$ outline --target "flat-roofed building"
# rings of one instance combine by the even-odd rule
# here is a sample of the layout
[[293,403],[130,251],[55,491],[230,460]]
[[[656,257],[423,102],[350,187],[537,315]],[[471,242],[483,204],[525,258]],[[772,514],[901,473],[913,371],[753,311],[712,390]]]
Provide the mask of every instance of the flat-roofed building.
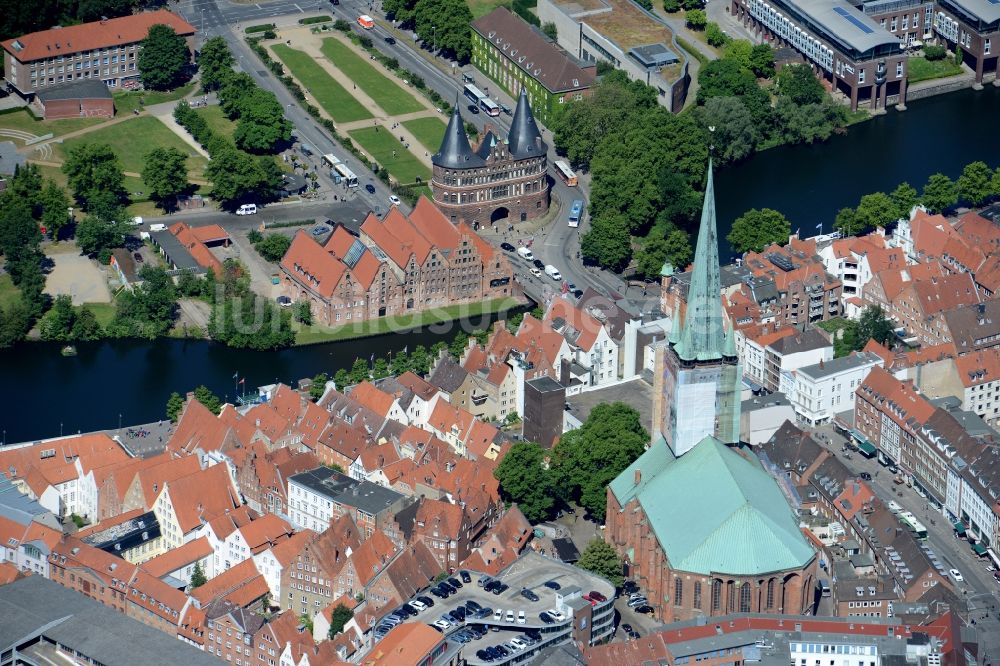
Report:
[[945,39],[952,50],[958,45],[961,49],[964,61],[976,72],[976,83],[980,84],[989,79],[996,80],[1000,77],[1000,60],[998,56],[1000,44],[1000,4],[995,0],[936,0],[933,24],[934,33]]
[[733,16],[741,20],[751,33],[776,47],[789,46],[795,48],[820,75],[829,88],[841,91],[850,98],[852,111],[861,103],[867,103],[871,109],[883,109],[892,104],[905,104],[907,64],[905,43],[861,10],[844,0],[732,0],[731,11]]
[[658,102],[675,113],[683,108],[690,81],[686,58],[675,42],[672,31],[659,17],[628,0],[539,0],[536,11],[542,23],[556,24],[558,44],[586,63],[607,62],[632,78],[656,88]]

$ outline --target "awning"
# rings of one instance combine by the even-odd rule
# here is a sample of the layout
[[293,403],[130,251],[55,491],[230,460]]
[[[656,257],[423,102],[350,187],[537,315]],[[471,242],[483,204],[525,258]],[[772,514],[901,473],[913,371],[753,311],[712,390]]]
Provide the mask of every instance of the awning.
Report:
[[980,543],[973,544],[973,551],[979,556],[984,556],[987,552],[987,548]]
[[868,457],[872,457],[876,455],[877,451],[875,447],[869,442],[866,439],[858,443],[858,448],[860,452]]
[[961,536],[964,536],[966,532],[965,526],[960,522],[955,522],[953,526],[957,534]]

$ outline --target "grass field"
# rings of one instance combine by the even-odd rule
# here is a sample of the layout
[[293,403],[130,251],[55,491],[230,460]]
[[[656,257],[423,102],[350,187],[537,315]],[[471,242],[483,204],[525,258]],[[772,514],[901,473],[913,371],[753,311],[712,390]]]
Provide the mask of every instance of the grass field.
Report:
[[908,61],[908,69],[907,80],[911,84],[927,80],[952,76],[962,73],[962,69],[960,65],[955,64],[953,59],[950,54],[943,59],[935,61],[930,61],[923,57],[911,57]]
[[93,313],[98,322],[102,327],[106,327],[114,318],[116,311],[116,307],[114,303],[87,303],[85,304]]
[[0,275],[0,309],[4,309],[17,302],[20,298],[20,293],[17,287],[13,285],[10,275],[6,274]]
[[436,323],[466,319],[480,316],[484,314],[506,311],[519,306],[518,301],[512,298],[502,298],[483,302],[462,304],[433,309],[407,316],[378,318],[360,323],[331,328],[318,325],[299,328],[296,332],[296,345],[304,345],[408,331],[422,326],[428,326]]
[[446,129],[446,124],[436,118],[424,117],[402,122],[402,125],[411,132],[424,147],[433,154],[439,149]]
[[140,100],[147,106],[180,99],[190,93],[194,88],[194,83],[189,83],[170,91],[161,92],[155,91],[117,91],[113,95],[117,115],[132,113],[134,109],[140,108]]
[[499,6],[509,6],[509,0],[466,0],[469,6],[474,20],[489,13]]
[[336,67],[353,81],[380,107],[389,115],[401,115],[426,109],[414,96],[391,80],[338,39],[334,38],[323,39],[322,52]]
[[139,116],[110,127],[99,129],[81,136],[68,140],[54,151],[65,159],[72,147],[85,143],[107,143],[117,154],[124,171],[141,173],[145,162],[145,156],[153,149],[159,147],[174,147],[189,156],[187,163],[190,176],[201,176],[207,164],[207,160],[197,153],[159,120],[150,116]]
[[232,136],[236,125],[233,121],[229,119],[218,105],[212,105],[195,109],[195,113],[203,118],[206,122],[208,126],[214,133],[225,136]]
[[372,114],[360,103],[356,100],[334,79],[307,54],[282,44],[274,44],[273,51],[287,67],[302,86],[312,94],[318,104],[337,122],[349,122],[371,118]]
[[364,128],[349,132],[350,136],[381,165],[387,169],[392,177],[400,184],[410,184],[415,183],[417,178],[428,181],[432,175],[430,169],[418,160],[415,155],[405,148],[393,134],[385,129],[379,130],[375,128]]
[[[35,118],[24,108],[6,113],[0,113],[0,130],[6,129],[25,132],[38,136],[42,136],[50,133],[59,136],[105,122],[107,118],[85,118],[42,121]],[[0,140],[12,140],[19,144],[23,144],[24,140],[14,137],[0,135]]]

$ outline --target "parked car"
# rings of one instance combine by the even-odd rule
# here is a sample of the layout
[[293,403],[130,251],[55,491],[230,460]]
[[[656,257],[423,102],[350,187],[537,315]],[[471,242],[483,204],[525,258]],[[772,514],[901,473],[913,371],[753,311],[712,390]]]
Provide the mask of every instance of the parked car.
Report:
[[258,209],[256,204],[243,204],[236,210],[236,215],[240,216],[251,215],[257,214]]
[[532,590],[526,589],[522,589],[520,594],[527,599],[533,602],[539,601],[539,597]]
[[629,608],[635,608],[644,605],[648,603],[648,599],[644,597],[640,597],[635,599],[630,600],[627,604]]
[[394,37],[390,36],[386,36],[384,39],[385,43],[386,43],[390,45],[395,45],[396,41]]
[[633,640],[640,638],[640,634],[638,632],[633,630],[634,631],[628,632],[628,634],[629,638]]
[[439,620],[433,621],[432,626],[442,631],[447,630],[451,625],[450,623],[444,620]]
[[473,600],[468,600],[465,604],[466,609],[470,612],[477,612],[481,610],[482,606]]
[[964,582],[964,577],[958,569],[953,568],[949,570],[949,575],[957,582]]
[[454,577],[447,578],[447,583],[456,590],[462,587],[463,585],[461,581]]
[[871,481],[873,476],[869,473],[867,472],[863,472],[859,475],[861,479],[867,481]]
[[504,618],[507,623],[513,623],[515,620],[514,610],[507,610]]
[[511,244],[507,242],[503,242],[499,245],[503,251],[509,252],[513,252],[515,251],[515,247]]
[[481,576],[477,581],[477,585],[480,587],[484,587],[488,584],[494,580],[488,576]]
[[394,195],[389,195],[388,199],[391,205],[399,206],[401,202],[400,198],[398,196]]
[[634,581],[626,580],[622,586],[622,590],[624,594],[631,594],[638,591],[638,586]]
[[627,634],[631,633],[633,630],[633,626],[628,623],[623,623],[621,626],[622,631],[626,633]]
[[537,268],[533,267],[528,271],[534,276],[537,277],[541,277],[542,273],[542,271]]
[[543,583],[544,586],[552,590],[561,590],[561,585],[554,580],[550,580]]
[[655,610],[649,605],[643,605],[633,609],[637,612],[643,614],[652,614]]
[[503,614],[503,610],[498,608],[494,611],[493,616],[493,620],[496,621],[501,621]]
[[544,270],[545,268],[545,263],[538,259],[533,259],[532,262],[533,265],[540,270]]
[[427,607],[430,607],[434,605],[434,601],[430,598],[426,596],[420,596],[416,599]]
[[409,602],[409,605],[418,612],[425,610],[428,606],[422,602],[418,599],[414,599]]
[[523,610],[519,610],[517,616],[517,624],[525,624],[526,622],[525,613]]
[[539,619],[545,624],[551,624],[555,622],[555,620],[548,612],[544,611],[539,614]]
[[376,190],[373,184],[369,183],[365,185],[365,187],[366,191],[371,194],[375,194]]
[[451,611],[451,615],[456,618],[456,620],[460,622],[464,622],[466,617],[467,613],[464,607],[460,606]]
[[590,591],[590,598],[595,600],[598,602],[603,602],[607,600],[607,599],[604,595],[597,591]]
[[556,609],[551,609],[547,611],[552,618],[557,621],[562,621],[566,619],[565,615],[560,611]]
[[461,580],[465,583],[471,583],[471,576],[469,572],[462,569],[459,573]]
[[497,588],[496,587],[493,593],[496,595],[499,595],[505,592],[509,589],[509,585],[501,582]]

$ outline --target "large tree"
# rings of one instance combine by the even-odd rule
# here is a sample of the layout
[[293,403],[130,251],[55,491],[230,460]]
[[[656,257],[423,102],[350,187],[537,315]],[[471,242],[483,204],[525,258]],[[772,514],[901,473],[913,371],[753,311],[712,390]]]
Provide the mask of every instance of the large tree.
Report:
[[504,500],[517,503],[524,516],[534,524],[552,518],[556,504],[556,495],[553,474],[547,467],[545,459],[546,453],[541,446],[533,442],[516,442],[493,472],[499,482],[501,495]]
[[458,60],[464,62],[468,60],[471,54],[471,36],[469,25],[473,19],[469,5],[463,0],[418,0],[415,5],[414,18],[415,29],[419,37],[436,49],[452,55]]
[[188,187],[186,160],[186,155],[176,148],[156,147],[146,155],[145,163],[142,173],[143,180],[150,189],[152,198],[158,202],[165,210],[171,210],[174,200]]
[[895,205],[897,218],[908,218],[911,210],[918,202],[918,195],[916,189],[909,185],[909,183],[904,181],[897,186],[889,195]]
[[880,305],[867,306],[862,312],[857,325],[857,340],[858,348],[862,348],[871,338],[884,346],[892,339],[894,332],[893,324],[886,316]]
[[775,59],[774,50],[767,42],[759,44],[756,44],[752,47],[750,55],[750,68],[757,77],[764,78],[772,78],[775,74]]
[[190,53],[185,39],[176,33],[172,27],[162,24],[157,24],[150,27],[147,37],[142,41],[138,64],[142,83],[145,87],[155,90],[168,90],[177,86],[185,80],[190,62]]
[[835,218],[834,227],[841,232],[842,236],[854,236],[864,229],[864,225],[858,219],[855,209],[846,207],[839,210]]
[[198,57],[198,62],[201,85],[205,91],[218,90],[227,77],[231,76],[233,71],[234,59],[223,37],[217,36],[209,39],[203,44]]
[[740,254],[750,251],[759,252],[769,245],[787,243],[790,233],[790,222],[781,212],[771,209],[766,208],[759,210],[753,208],[734,221],[727,239],[733,250]]
[[620,587],[623,582],[623,567],[620,559],[612,546],[600,539],[595,539],[588,544],[576,565],[581,568],[592,572],[606,579],[616,587]]
[[51,180],[47,180],[39,198],[41,209],[41,215],[40,222],[52,236],[52,238],[58,240],[59,233],[69,222],[69,209],[70,201],[64,190]]
[[230,144],[212,152],[212,158],[205,172],[207,177],[213,184],[213,196],[224,203],[236,202],[249,197],[263,187],[266,181],[266,176],[260,164],[253,156],[239,150]]
[[642,247],[636,254],[636,272],[649,279],[655,279],[659,277],[665,262],[669,262],[675,269],[682,270],[690,263],[692,256],[692,249],[689,237],[684,231],[677,229],[670,230],[665,236],[656,235],[656,226]]
[[805,64],[791,64],[782,68],[776,77],[778,95],[788,97],[797,105],[816,104],[822,102],[825,96],[825,92],[821,84],[810,66]]
[[754,152],[761,137],[761,130],[755,123],[745,104],[738,97],[711,97],[698,110],[702,125],[706,128],[714,128],[711,141],[721,164],[736,162],[749,156]]
[[931,212],[941,212],[956,204],[959,197],[957,185],[948,177],[940,173],[935,173],[930,176],[922,191],[921,202]]
[[960,198],[976,206],[980,205],[992,196],[992,182],[993,172],[985,162],[977,161],[966,165],[957,182],[957,186]]
[[255,153],[271,152],[281,142],[287,142],[291,139],[292,124],[284,117],[284,109],[273,93],[255,86],[253,94],[242,97],[238,123],[233,135],[237,147]]
[[331,620],[327,637],[332,640],[336,635],[342,631],[344,627],[353,617],[353,610],[342,604],[338,604],[331,613]]
[[81,203],[85,208],[89,208],[92,199],[102,196],[120,201],[124,201],[126,195],[123,172],[117,155],[108,144],[100,144],[87,142],[71,148],[62,169],[67,176],[69,184],[77,201]]
[[865,228],[883,227],[897,220],[899,207],[890,196],[880,192],[863,195],[855,211],[856,221]]
[[762,129],[770,125],[772,113],[770,95],[758,85],[756,77],[750,69],[743,67],[735,60],[723,58],[711,62],[700,70],[698,76],[698,85],[697,102],[702,105],[711,97],[739,97],[746,107],[756,125]]
[[615,271],[620,271],[627,265],[631,254],[631,238],[626,221],[622,215],[617,213],[610,213],[597,216],[592,218],[589,230],[581,236],[581,253],[584,259],[590,262]]
[[266,260],[270,262],[279,262],[291,245],[291,240],[288,236],[277,233],[272,233],[263,238],[260,242],[255,245],[257,252]]
[[561,488],[566,499],[576,501],[599,521],[603,520],[606,508],[606,486],[644,451],[650,437],[643,427],[638,412],[621,402],[596,406],[581,427],[565,434],[553,450]]

